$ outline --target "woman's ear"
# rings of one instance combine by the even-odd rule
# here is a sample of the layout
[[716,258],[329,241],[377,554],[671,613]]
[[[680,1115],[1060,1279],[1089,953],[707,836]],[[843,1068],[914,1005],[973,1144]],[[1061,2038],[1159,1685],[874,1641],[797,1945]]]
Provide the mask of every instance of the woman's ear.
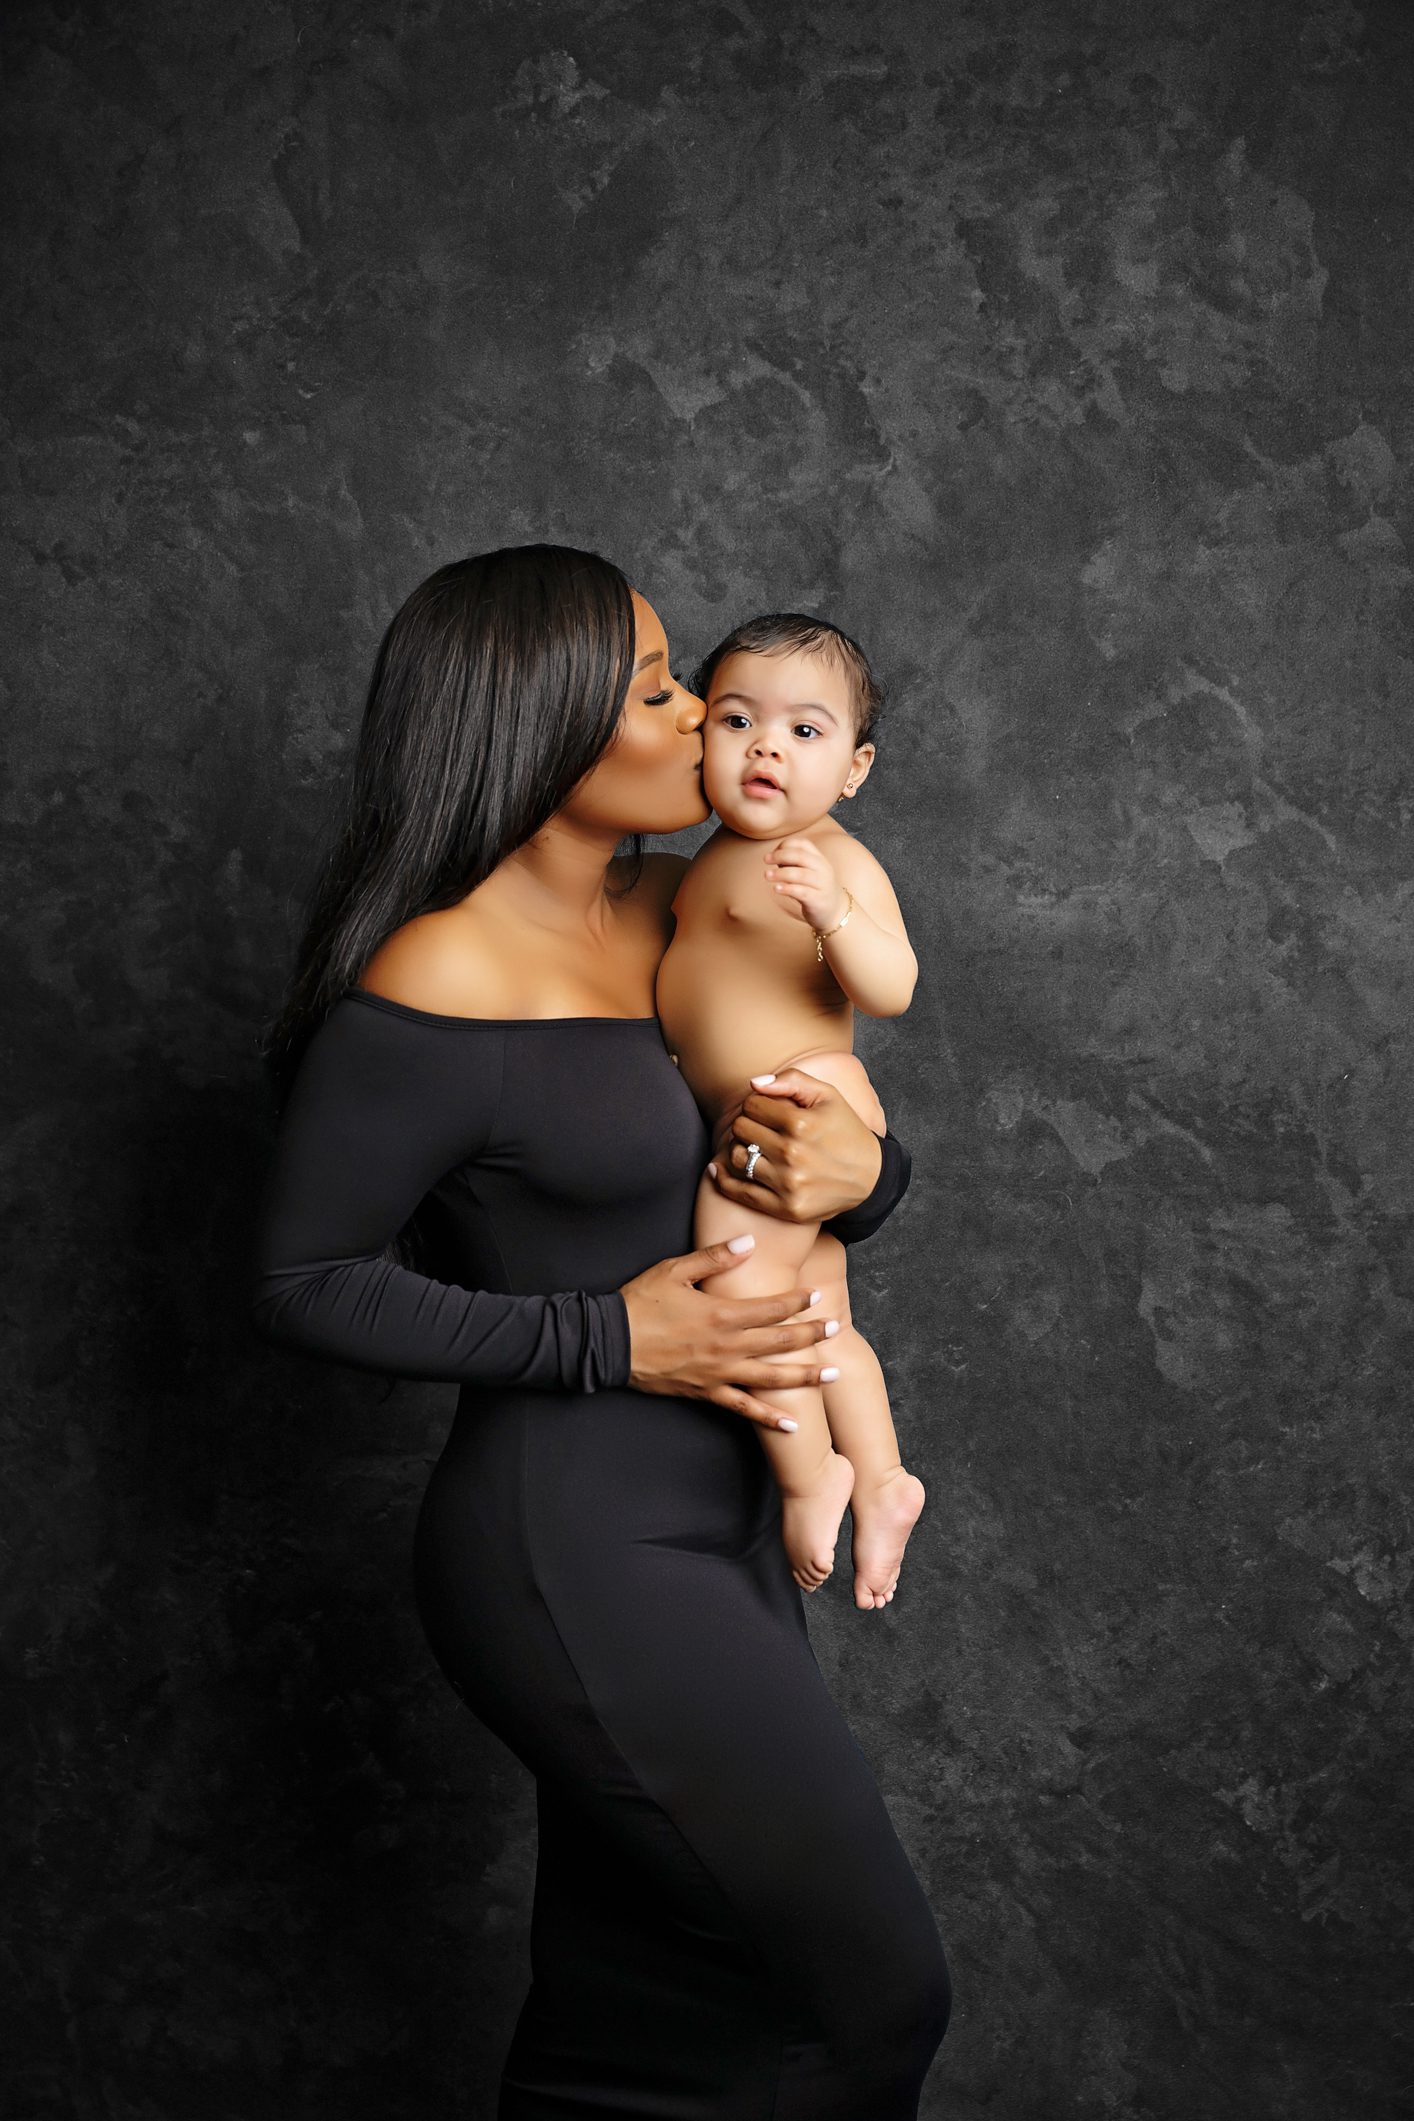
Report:
[[871,742],[856,747],[843,791],[844,795],[852,797],[867,777],[875,756],[875,747]]

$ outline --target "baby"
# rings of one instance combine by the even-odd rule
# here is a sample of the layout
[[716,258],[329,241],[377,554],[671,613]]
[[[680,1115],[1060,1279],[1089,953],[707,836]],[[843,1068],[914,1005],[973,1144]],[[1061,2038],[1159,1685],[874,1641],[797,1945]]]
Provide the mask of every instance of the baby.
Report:
[[[704,791],[722,823],[691,861],[675,897],[676,930],[658,974],[657,1005],[667,1044],[715,1134],[736,1104],[742,1080],[794,1067],[835,1086],[876,1134],[885,1132],[885,1116],[852,1046],[854,1007],[876,1017],[901,1014],[910,1001],[918,968],[888,876],[878,861],[828,814],[839,798],[853,796],[870,770],[880,694],[861,648],[837,627],[811,617],[776,613],[741,625],[709,655],[697,682],[705,702]],[[799,1283],[808,1256],[811,1286],[837,1285],[842,1328],[829,1353],[838,1375],[822,1388],[784,1389],[764,1395],[799,1424],[795,1434],[764,1427],[759,1432],[782,1492],[782,1533],[797,1584],[811,1592],[829,1577],[845,1505],[852,1509],[856,1606],[871,1611],[891,1601],[906,1541],[925,1501],[924,1484],[901,1465],[883,1374],[871,1347],[849,1322],[843,1247],[813,1226],[745,1210],[724,1198],[705,1175],[696,1200],[695,1244],[704,1245],[750,1230],[756,1246],[740,1267],[713,1278],[713,1289],[744,1296],[779,1292]]]

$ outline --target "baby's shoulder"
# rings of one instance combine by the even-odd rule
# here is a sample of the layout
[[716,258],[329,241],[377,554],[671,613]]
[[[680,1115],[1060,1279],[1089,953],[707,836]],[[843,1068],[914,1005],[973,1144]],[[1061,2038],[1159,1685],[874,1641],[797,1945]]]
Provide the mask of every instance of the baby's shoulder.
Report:
[[889,883],[888,872],[870,849],[832,819],[833,831],[819,842],[822,851],[830,861],[847,879],[865,881],[872,879]]
[[903,934],[903,917],[892,882],[883,865],[869,849],[841,828],[837,828],[837,836],[832,836],[825,850],[842,884],[859,899],[874,918],[888,928]]

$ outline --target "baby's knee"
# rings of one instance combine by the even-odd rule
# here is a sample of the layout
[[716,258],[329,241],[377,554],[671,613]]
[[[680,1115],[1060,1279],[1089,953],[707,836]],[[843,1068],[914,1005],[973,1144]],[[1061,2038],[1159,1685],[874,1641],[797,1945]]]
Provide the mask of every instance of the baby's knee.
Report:
[[852,1322],[848,1289],[846,1248],[838,1239],[823,1232],[817,1238],[805,1261],[802,1277],[810,1286],[822,1290],[822,1300],[828,1307],[827,1315],[838,1318],[843,1328]]
[[838,1089],[859,1117],[876,1133],[882,1135],[887,1129],[886,1116],[865,1067],[853,1053],[841,1050],[820,1050],[795,1059],[789,1065]]
[[704,1285],[709,1292],[738,1298],[779,1294],[798,1286],[813,1288],[822,1285],[804,1274],[811,1248],[810,1227],[740,1209],[712,1190],[710,1205],[700,1199],[694,1230],[695,1242],[701,1246],[718,1244],[748,1234],[755,1240],[752,1247],[741,1255],[739,1263],[715,1274]]

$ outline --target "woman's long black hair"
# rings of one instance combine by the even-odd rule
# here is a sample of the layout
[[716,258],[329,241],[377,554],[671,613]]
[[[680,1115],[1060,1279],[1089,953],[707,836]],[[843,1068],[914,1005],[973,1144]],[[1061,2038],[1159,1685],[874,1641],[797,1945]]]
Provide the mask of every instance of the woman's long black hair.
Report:
[[266,1033],[262,1051],[282,1098],[309,1038],[387,937],[411,918],[459,902],[554,815],[615,738],[632,673],[635,633],[630,587],[620,570],[594,553],[540,544],[505,548],[446,565],[411,592],[379,646],[342,817],[315,889],[282,1011]]

